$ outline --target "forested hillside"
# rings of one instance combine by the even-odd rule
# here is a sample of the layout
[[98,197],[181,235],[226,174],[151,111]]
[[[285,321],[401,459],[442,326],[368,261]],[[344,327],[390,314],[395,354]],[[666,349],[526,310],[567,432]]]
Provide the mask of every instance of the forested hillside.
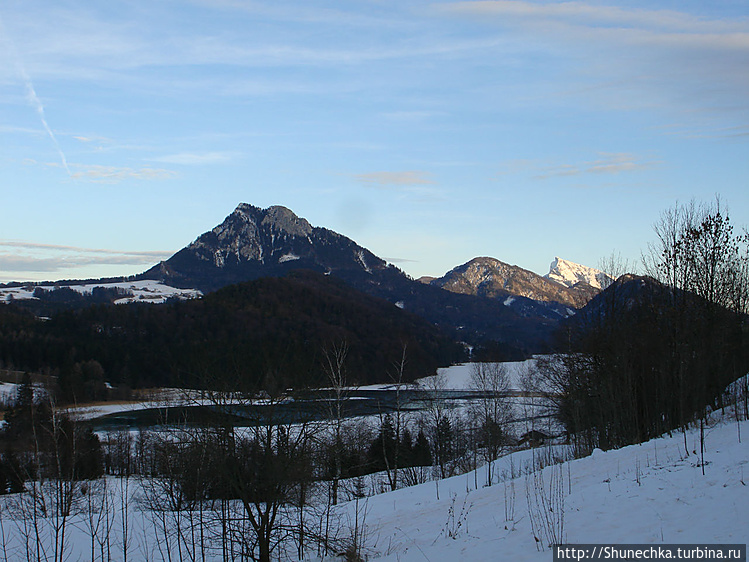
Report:
[[351,382],[368,383],[388,380],[388,371],[406,350],[406,379],[430,374],[438,367],[462,359],[462,348],[429,323],[382,300],[364,295],[327,276],[299,271],[283,279],[263,279],[230,286],[198,300],[160,305],[100,305],[72,311],[60,311],[45,322],[14,306],[0,307],[0,360],[5,368],[45,372],[58,375],[63,396],[67,399],[99,398],[105,382],[133,387],[156,386],[222,387],[256,389],[272,386],[301,387],[318,384],[323,378],[322,364],[325,350],[343,341],[349,346],[348,368]]

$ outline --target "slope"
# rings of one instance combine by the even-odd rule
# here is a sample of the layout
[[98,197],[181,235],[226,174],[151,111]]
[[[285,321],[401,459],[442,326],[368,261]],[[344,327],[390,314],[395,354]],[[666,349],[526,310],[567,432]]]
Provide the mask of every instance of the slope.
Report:
[[[485,488],[482,467],[476,481],[471,473],[371,497],[359,506],[360,516],[366,514],[367,546],[370,556],[386,561],[527,560],[549,561],[552,556],[540,517],[562,522],[556,526],[563,542],[577,544],[646,544],[656,546],[666,543],[745,544],[748,538],[746,524],[749,519],[748,480],[749,449],[745,442],[749,424],[714,415],[708,426],[705,476],[699,463],[699,431],[693,428],[686,437],[680,435],[666,436],[644,443],[606,452],[596,450],[592,456],[545,468],[535,476],[526,474],[551,454],[564,455],[563,448],[526,450],[502,458],[495,463],[501,481]],[[545,496],[556,513],[539,513],[536,506]],[[353,501],[345,508],[351,520],[357,507]],[[535,529],[531,528],[531,516],[537,519]]]
[[147,385],[201,387],[208,385],[235,388],[259,388],[274,383],[292,386],[312,386],[323,381],[322,355],[329,346],[346,341],[350,349],[347,365],[353,382],[384,382],[393,363],[401,357],[404,344],[407,348],[407,377],[424,376],[461,358],[463,349],[429,323],[380,299],[367,296],[334,279],[310,272],[302,272],[278,279],[262,279],[226,287],[199,299],[156,306],[144,305],[101,306],[60,313],[43,323],[27,315],[12,316],[12,306],[1,311],[9,317],[0,333],[0,361],[28,370],[59,372],[61,386],[83,387],[85,381],[78,381],[75,366],[93,360],[101,364],[108,381],[141,387]]

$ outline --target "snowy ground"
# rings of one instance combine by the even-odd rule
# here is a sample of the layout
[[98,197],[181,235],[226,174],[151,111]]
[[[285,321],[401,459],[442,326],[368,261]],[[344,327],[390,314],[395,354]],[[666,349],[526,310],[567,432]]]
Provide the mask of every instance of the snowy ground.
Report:
[[[338,507],[342,522],[353,522],[357,511],[364,527],[364,550],[369,558],[396,561],[512,560],[551,561],[548,543],[559,541],[575,544],[604,543],[627,544],[746,544],[749,538],[749,422],[736,423],[729,412],[715,412],[705,434],[705,475],[700,462],[699,430],[691,429],[685,437],[681,432],[645,443],[607,452],[596,451],[589,457],[537,469],[554,457],[570,458],[564,445],[518,451],[494,462],[492,486],[487,485],[487,467],[458,476],[372,496],[357,503],[347,502]],[[132,494],[129,560],[162,560],[153,518],[139,501],[139,486],[135,480],[127,493]],[[8,560],[22,560],[22,524],[11,516],[12,498],[0,498],[0,551],[11,553]],[[90,559],[85,509],[72,517],[67,547],[70,560]],[[470,377],[470,365],[460,365],[447,370],[448,388],[464,388]],[[117,516],[112,513],[112,560],[120,560]],[[116,495],[121,494],[119,479],[110,479],[110,490]],[[112,405],[99,411],[120,409],[132,406]],[[552,512],[542,509],[544,502],[552,506]],[[524,361],[512,367],[520,372]]]
[[[532,471],[552,456],[563,454],[563,446],[520,451],[496,461],[493,485],[486,487],[486,466],[476,472],[382,494],[340,505],[341,522],[352,524],[358,511],[366,557],[388,561],[429,561],[482,560],[549,561],[552,555],[547,545],[554,533],[567,543],[665,544],[745,544],[749,538],[749,445],[749,423],[715,418],[706,431],[705,476],[699,462],[699,431],[692,429],[687,435],[687,451],[682,433],[609,452],[596,451],[592,456]],[[144,508],[143,489],[135,479],[125,488],[121,479],[109,479],[109,510],[83,504],[68,522],[65,560],[90,560],[92,518],[105,516],[111,535],[108,543],[110,560],[122,560],[121,507],[117,498],[125,494],[130,498],[128,506],[128,560],[168,560],[158,526],[165,523]],[[29,524],[12,518],[14,497],[0,497],[0,545],[8,560],[24,560],[23,536],[29,534]],[[180,517],[184,529],[194,530],[195,519],[185,512]],[[548,520],[538,507],[546,498],[555,511]],[[208,552],[207,560],[219,560],[218,552]],[[53,528],[41,522],[42,536]],[[176,559],[178,546],[173,543],[172,559]],[[183,545],[183,556],[191,547]],[[551,521],[547,529],[541,520]]]
[[[153,280],[144,280],[140,281],[109,283],[97,283],[66,285],[64,286],[83,294],[90,294],[95,287],[112,288],[119,288],[131,292],[133,296],[128,297],[117,300],[115,304],[122,304],[136,302],[147,302],[155,304],[164,303],[169,297],[176,297],[182,299],[190,299],[199,297],[203,294],[195,289],[183,289],[175,288]],[[16,299],[31,299],[36,288],[47,290],[53,290],[60,287],[55,285],[34,285],[30,284],[22,287],[0,287],[0,302]]]
[[[555,501],[548,491],[550,486],[559,484],[562,495],[557,504],[563,511],[563,520],[558,529],[566,543],[650,543],[746,543],[749,539],[749,422],[717,422],[707,431],[704,476],[699,461],[699,432],[693,430],[687,435],[688,455],[681,434],[609,452],[596,451],[592,456],[543,469],[544,492],[537,489],[532,476],[522,475],[484,488],[480,473],[476,490],[473,473],[439,482],[439,501],[435,482],[368,498],[366,508],[370,554],[388,560],[446,561],[461,560],[551,560],[551,553],[544,543],[548,540],[541,524],[532,532],[529,514],[542,496]],[[514,453],[496,462],[497,473],[505,477],[524,472],[535,463],[531,456],[544,450]]]
[[[441,378],[444,383],[444,389],[453,389],[460,390],[472,388],[471,375],[474,367],[474,363],[465,363],[450,367],[438,369],[437,375],[433,377],[427,377],[416,381],[423,386],[429,386],[430,379]],[[522,377],[526,375],[527,370],[533,368],[536,362],[535,358],[523,361],[511,362],[502,363],[507,370],[509,381],[509,388],[513,390],[520,390],[522,387],[521,381]]]

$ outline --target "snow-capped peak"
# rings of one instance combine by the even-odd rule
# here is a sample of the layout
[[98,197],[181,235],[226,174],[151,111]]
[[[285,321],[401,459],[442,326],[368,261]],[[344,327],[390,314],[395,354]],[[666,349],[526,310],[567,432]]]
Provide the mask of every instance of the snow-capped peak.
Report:
[[550,266],[550,270],[548,274],[543,277],[569,287],[571,287],[580,282],[586,283],[594,288],[601,289],[607,286],[613,279],[611,276],[597,269],[585,266],[557,257],[555,257]]

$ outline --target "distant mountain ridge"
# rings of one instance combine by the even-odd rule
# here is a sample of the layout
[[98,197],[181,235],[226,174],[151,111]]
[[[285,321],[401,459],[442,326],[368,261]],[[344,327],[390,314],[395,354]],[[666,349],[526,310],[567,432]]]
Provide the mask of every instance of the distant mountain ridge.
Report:
[[[345,236],[324,228],[314,226],[285,207],[275,206],[264,209],[242,203],[221,223],[169,258],[142,274],[137,278],[157,280],[173,286],[195,288],[207,293],[228,285],[264,277],[283,277],[296,270],[306,269],[333,276],[364,293],[384,299],[420,316],[452,333],[455,338],[477,345],[486,341],[499,342],[504,349],[523,350],[521,354],[543,351],[557,322],[570,314],[568,305],[552,302],[544,302],[508,293],[512,298],[502,300],[470,294],[458,294],[415,281],[400,270]],[[558,285],[542,280],[554,288]]]
[[[577,309],[585,305],[600,289],[585,283],[575,283],[567,284],[556,280],[564,278],[560,275],[555,278],[540,275],[514,265],[510,265],[492,257],[478,257],[450,271],[442,277],[428,281],[432,285],[437,286],[452,292],[505,300],[518,296],[550,304],[556,303]],[[565,316],[570,313],[559,312]]]
[[[450,334],[456,340],[470,344],[476,350],[487,349],[500,350],[493,358],[506,360],[548,351],[552,333],[559,321],[572,315],[595,295],[606,281],[599,271],[556,258],[548,275],[543,276],[489,257],[476,258],[455,268],[439,279],[427,278],[416,281],[397,268],[345,236],[325,228],[313,226],[286,207],[274,206],[264,209],[241,202],[220,224],[203,234],[169,258],[139,275],[115,281],[120,283],[157,282],[175,289],[173,298],[183,298],[184,289],[194,289],[207,294],[226,286],[262,278],[282,278],[301,270],[310,270],[337,278],[358,291],[383,299],[400,308],[420,316]],[[43,312],[52,306],[29,299],[26,308]],[[58,290],[49,294],[57,308],[66,308],[68,304],[59,301]],[[100,286],[93,280],[86,285]],[[85,295],[77,300],[92,300]],[[19,292],[14,285],[9,290]]]

